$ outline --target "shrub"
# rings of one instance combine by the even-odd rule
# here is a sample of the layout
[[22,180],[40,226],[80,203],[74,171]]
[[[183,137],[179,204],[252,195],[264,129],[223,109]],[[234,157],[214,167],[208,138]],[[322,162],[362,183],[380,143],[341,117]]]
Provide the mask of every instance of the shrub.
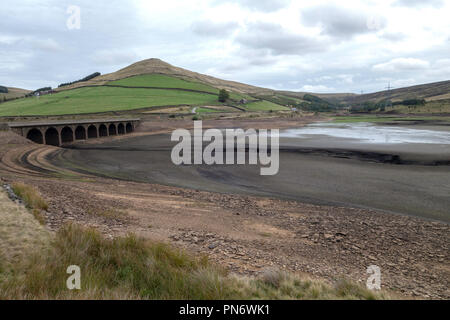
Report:
[[227,90],[223,89],[222,88],[219,92],[219,94],[218,98],[219,102],[226,102],[229,98],[229,94]]

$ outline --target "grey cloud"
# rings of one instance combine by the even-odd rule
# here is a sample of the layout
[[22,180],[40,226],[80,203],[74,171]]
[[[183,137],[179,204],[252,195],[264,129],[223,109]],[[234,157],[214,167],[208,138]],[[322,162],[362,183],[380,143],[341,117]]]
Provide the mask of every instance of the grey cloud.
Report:
[[382,17],[361,12],[332,5],[323,5],[306,9],[301,12],[302,22],[309,26],[313,26],[320,25],[324,34],[340,38],[350,38],[354,35],[378,31],[384,28],[386,24],[386,20]]
[[388,72],[408,71],[412,71],[428,69],[431,64],[427,61],[422,59],[414,58],[396,58],[387,62],[381,63],[374,65],[372,69],[375,71]]
[[208,20],[201,21],[197,21],[193,23],[191,27],[194,33],[199,35],[208,37],[227,36],[229,35],[237,29],[239,25],[235,22],[216,22]]
[[33,48],[45,51],[51,51],[55,52],[59,51],[63,51],[63,47],[56,41],[53,39],[49,38],[47,39],[34,39],[31,41],[32,45]]
[[[131,4],[124,5],[123,1],[113,0],[107,3],[99,3],[86,0],[79,0],[75,2],[68,0],[59,1],[53,0],[40,1],[31,5],[29,1],[18,0],[9,6],[4,6],[0,12],[0,45],[2,53],[8,57],[9,65],[14,67],[14,76],[9,72],[0,72],[0,84],[5,85],[34,89],[48,85],[55,86],[62,82],[72,81],[88,74],[93,70],[104,73],[114,71],[119,67],[125,66],[120,61],[127,64],[133,61],[119,54],[104,59],[102,65],[98,54],[92,54],[101,50],[115,52],[116,48],[132,47],[148,41],[146,30],[141,27],[136,21],[137,13]],[[72,4],[78,5],[81,9],[81,30],[68,30],[66,23],[69,16],[66,10]]]
[[380,38],[394,42],[398,42],[403,40],[407,38],[407,35],[406,35],[402,33],[384,33],[380,35]]
[[289,0],[217,0],[213,2],[216,3],[235,3],[240,5],[240,6],[248,8],[252,10],[261,11],[275,11],[283,8],[288,6],[291,1]]
[[127,51],[120,51],[102,50],[94,53],[91,57],[92,61],[100,65],[115,65],[130,64],[135,62],[139,60],[139,58],[137,54],[133,52]]
[[444,2],[443,0],[396,0],[398,1],[394,2],[394,6],[414,7],[422,7],[429,6],[439,8],[443,6]]
[[265,50],[269,51],[271,55],[302,55],[314,52],[320,52],[326,50],[325,44],[314,38],[289,32],[282,28],[280,25],[267,23],[254,23],[249,25],[246,31],[239,35],[236,39],[237,42],[246,47],[256,49]]

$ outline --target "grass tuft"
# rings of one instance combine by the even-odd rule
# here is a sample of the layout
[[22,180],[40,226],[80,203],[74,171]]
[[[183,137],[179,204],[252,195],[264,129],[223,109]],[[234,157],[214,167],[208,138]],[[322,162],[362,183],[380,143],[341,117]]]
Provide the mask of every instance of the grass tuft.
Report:
[[27,185],[23,183],[15,183],[11,185],[15,194],[24,201],[26,205],[29,209],[44,210],[48,210],[48,205],[46,201],[41,197],[39,193],[34,187]]

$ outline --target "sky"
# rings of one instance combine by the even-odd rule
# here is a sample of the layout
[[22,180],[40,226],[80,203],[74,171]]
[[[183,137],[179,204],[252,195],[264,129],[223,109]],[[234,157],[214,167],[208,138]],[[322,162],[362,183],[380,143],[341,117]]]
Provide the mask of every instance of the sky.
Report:
[[388,84],[395,88],[450,79],[450,0],[348,0],[344,1],[262,0],[191,0],[187,1],[119,0],[100,1],[74,0],[16,0],[2,6],[0,13],[0,85],[30,89],[35,89],[47,86],[57,87],[60,83],[74,81],[94,72],[109,73],[143,59],[158,58],[176,66],[221,78],[274,89],[323,93],[349,92],[366,93],[384,90]]

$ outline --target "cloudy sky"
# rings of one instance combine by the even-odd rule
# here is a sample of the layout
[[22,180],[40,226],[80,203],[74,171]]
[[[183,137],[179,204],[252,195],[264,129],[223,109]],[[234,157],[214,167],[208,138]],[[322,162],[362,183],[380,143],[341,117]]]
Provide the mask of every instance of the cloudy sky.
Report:
[[118,0],[101,1],[73,0],[15,0],[0,9],[0,85],[34,89],[75,80],[97,71],[104,73],[112,72],[140,60],[155,57],[177,66],[222,78],[275,89],[320,92],[370,92],[383,90],[390,81],[393,88],[450,79],[450,0],[313,1],[299,0],[221,0],[158,1]]

